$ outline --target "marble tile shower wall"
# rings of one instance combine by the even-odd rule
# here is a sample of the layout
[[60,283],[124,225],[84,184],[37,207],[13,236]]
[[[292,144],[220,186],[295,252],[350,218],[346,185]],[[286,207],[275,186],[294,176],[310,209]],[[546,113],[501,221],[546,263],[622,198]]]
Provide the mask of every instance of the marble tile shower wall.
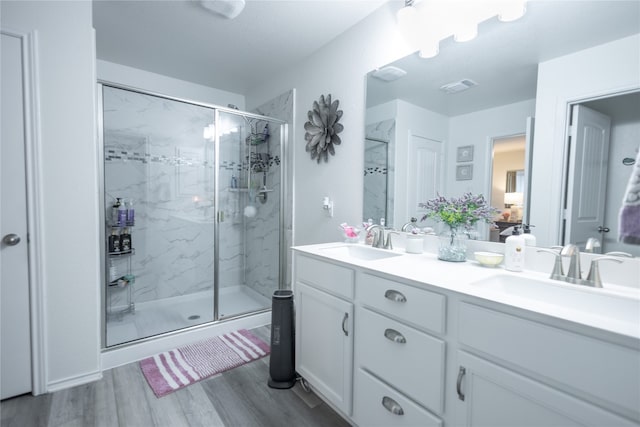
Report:
[[[267,188],[275,190],[268,193],[266,202],[262,203],[258,200],[255,205],[257,209],[257,216],[247,223],[247,250],[246,255],[251,262],[247,263],[246,284],[259,293],[269,298],[279,286],[279,280],[286,281],[288,278],[279,278],[279,267],[281,262],[288,262],[280,259],[279,245],[281,244],[288,248],[291,244],[292,217],[287,213],[291,211],[292,201],[292,195],[289,191],[284,196],[285,242],[280,242],[280,217],[281,171],[283,159],[271,164],[267,172]],[[288,123],[292,123],[293,109],[293,91],[289,91],[255,109],[255,113],[284,120]],[[271,136],[268,149],[272,156],[279,156],[281,139],[280,126],[271,125]],[[258,151],[264,151],[267,147],[262,148]]]
[[385,217],[390,226],[392,219],[394,175],[394,146],[395,120],[391,119],[367,125],[364,137],[372,139],[366,140],[365,147],[364,164],[365,168],[364,173],[364,220],[371,218],[375,223],[379,222],[380,218]]
[[[104,87],[105,202],[108,219],[114,199],[119,197],[134,201],[136,221],[131,234],[135,254],[132,258],[132,272],[136,277],[133,301],[140,302],[173,297],[209,289],[213,286],[214,262],[214,226],[215,212],[212,207],[213,145],[203,139],[202,129],[213,121],[213,110],[202,107],[114,88]],[[224,274],[220,286],[231,286],[241,283],[242,240],[241,230],[231,228],[225,232],[226,258],[220,261],[220,269]],[[126,260],[121,257],[113,261],[118,274],[125,274]],[[121,295],[113,294],[114,306],[123,305],[124,291]]]

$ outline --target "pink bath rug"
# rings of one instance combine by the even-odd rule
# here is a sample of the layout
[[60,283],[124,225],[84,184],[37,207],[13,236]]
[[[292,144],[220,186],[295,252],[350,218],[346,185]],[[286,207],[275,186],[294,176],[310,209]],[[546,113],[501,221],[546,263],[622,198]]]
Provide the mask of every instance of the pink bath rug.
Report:
[[269,345],[245,329],[221,335],[155,355],[140,361],[140,366],[147,381],[157,397],[161,397],[199,381],[220,373],[266,356],[270,353]]

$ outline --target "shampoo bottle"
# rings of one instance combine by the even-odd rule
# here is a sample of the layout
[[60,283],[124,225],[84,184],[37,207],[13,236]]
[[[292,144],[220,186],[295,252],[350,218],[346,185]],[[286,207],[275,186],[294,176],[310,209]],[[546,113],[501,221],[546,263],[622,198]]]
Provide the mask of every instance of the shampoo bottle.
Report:
[[505,239],[505,269],[516,272],[521,272],[524,268],[524,260],[526,243],[524,237],[519,234],[518,227],[514,227],[513,234]]
[[127,206],[126,225],[131,226],[135,225],[135,215],[134,204],[133,200],[134,199],[130,200]]
[[109,253],[119,253],[120,251],[120,238],[117,233],[117,230],[112,230],[110,235],[108,239],[108,249]]
[[126,253],[130,252],[131,250],[131,236],[128,228],[124,228],[120,236],[120,248],[121,252]]
[[119,204],[117,214],[117,224],[120,225],[126,225],[127,217],[127,210],[126,206],[124,202],[123,202]]
[[112,207],[111,212],[111,224],[114,225],[118,225],[118,219],[119,211],[121,204],[121,199],[116,197],[116,201]]

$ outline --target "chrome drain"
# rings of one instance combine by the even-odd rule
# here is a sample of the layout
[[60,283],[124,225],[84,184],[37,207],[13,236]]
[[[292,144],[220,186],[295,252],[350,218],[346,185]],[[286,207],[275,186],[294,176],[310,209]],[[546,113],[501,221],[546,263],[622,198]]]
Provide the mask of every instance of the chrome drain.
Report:
[[200,318],[200,315],[192,315],[188,317],[188,320],[196,320]]

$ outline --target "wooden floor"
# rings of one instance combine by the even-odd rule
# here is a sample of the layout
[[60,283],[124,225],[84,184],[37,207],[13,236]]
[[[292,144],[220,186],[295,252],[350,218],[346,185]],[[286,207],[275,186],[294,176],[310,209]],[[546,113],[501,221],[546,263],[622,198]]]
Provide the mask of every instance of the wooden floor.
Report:
[[[146,381],[137,362],[103,372],[103,379],[96,382],[36,397],[27,394],[0,402],[1,427],[64,426],[109,426],[136,427],[159,426],[213,426],[242,427],[265,426],[289,427],[308,426],[349,426],[347,422],[313,394],[304,392],[299,384],[287,391],[268,388],[269,357],[253,362],[192,385],[161,398],[156,398]],[[251,330],[267,342],[270,331],[268,326]]]

